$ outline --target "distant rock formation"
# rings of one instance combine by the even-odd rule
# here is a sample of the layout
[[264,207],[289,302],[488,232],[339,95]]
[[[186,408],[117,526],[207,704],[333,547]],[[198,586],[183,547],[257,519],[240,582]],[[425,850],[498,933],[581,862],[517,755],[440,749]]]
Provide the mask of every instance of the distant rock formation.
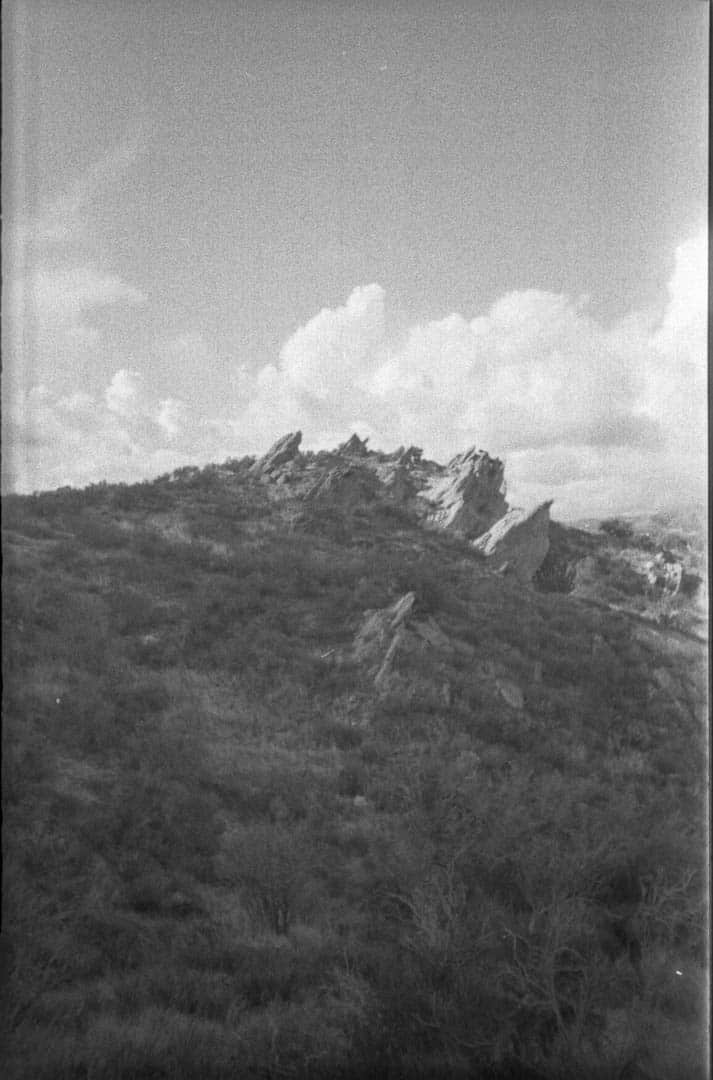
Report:
[[314,513],[320,505],[349,512],[378,501],[407,512],[424,527],[448,531],[472,542],[487,558],[496,572],[509,573],[529,584],[548,551],[549,502],[531,513],[520,510],[509,510],[505,495],[503,462],[474,447],[452,458],[446,465],[424,459],[421,447],[401,447],[389,454],[368,450],[367,441],[354,434],[334,451],[300,452],[301,431],[281,437],[249,470],[253,476],[271,485],[277,499],[282,486],[286,497],[294,497],[312,505]]
[[340,445],[337,452],[342,455],[352,455],[362,457],[367,456],[369,452],[367,448],[368,439],[361,440],[355,432],[348,441]]
[[381,487],[389,501],[408,505],[424,525],[450,531],[469,539],[479,536],[507,512],[508,506],[504,494],[504,464],[481,450],[471,449],[455,457],[446,465],[424,460],[421,448],[413,446],[387,454],[369,450],[366,441],[354,434],[334,451],[300,452],[301,431],[280,438],[264,456],[251,465],[250,472],[255,477],[277,484],[289,479],[297,495],[316,495],[344,489],[347,477],[357,499],[360,490],[372,492]]
[[268,452],[253,465],[250,471],[257,476],[269,477],[287,462],[292,462],[298,453],[302,437],[301,430],[284,436],[275,443]]
[[521,509],[510,510],[486,532],[473,542],[473,547],[484,554],[496,571],[505,569],[522,583],[529,584],[542,564],[549,549],[549,512],[551,500],[541,504],[534,510],[529,512]]
[[337,506],[357,506],[371,501],[378,496],[379,480],[372,471],[345,463],[339,463],[318,477],[314,485],[307,493],[307,498],[328,501]]

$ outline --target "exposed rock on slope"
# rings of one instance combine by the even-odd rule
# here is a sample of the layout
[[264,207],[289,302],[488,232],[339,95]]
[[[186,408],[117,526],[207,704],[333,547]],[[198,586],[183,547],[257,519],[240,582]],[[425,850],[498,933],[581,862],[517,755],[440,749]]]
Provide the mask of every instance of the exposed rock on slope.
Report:
[[367,469],[356,467],[346,463],[340,463],[320,476],[308,493],[308,498],[329,501],[332,505],[354,507],[377,498],[379,483],[375,474]]
[[392,454],[369,451],[366,440],[362,440],[355,434],[335,451],[299,452],[301,432],[285,435],[249,469],[253,476],[271,484],[288,484],[290,493],[298,497],[334,496],[340,504],[355,505],[362,500],[383,499],[412,513],[425,526],[446,530],[469,539],[478,537],[509,510],[504,494],[504,463],[481,450],[471,449],[455,457],[446,465],[424,459],[421,448],[413,446],[406,449],[400,447]]
[[361,440],[355,432],[348,441],[340,445],[338,452],[343,455],[352,455],[360,457],[365,457],[369,452],[367,448],[368,439]]
[[301,432],[282,437],[249,471],[257,479],[270,485],[273,498],[292,497],[314,505],[314,501],[342,512],[352,512],[370,503],[381,503],[405,511],[424,527],[448,531],[469,541],[491,561],[494,571],[502,571],[505,565],[519,580],[529,584],[548,553],[549,502],[530,512],[509,509],[504,494],[504,464],[475,447],[453,458],[446,466],[424,458],[420,447],[399,448],[391,454],[371,451],[355,433],[335,451],[300,452]]
[[278,440],[271,448],[264,457],[260,458],[250,469],[253,474],[264,477],[269,477],[287,462],[293,461],[299,451],[302,435],[301,430],[286,435]]
[[428,514],[426,520],[440,528],[455,531],[469,538],[478,537],[505,514],[508,508],[503,491],[504,467],[500,459],[491,459],[487,453],[470,448],[467,452],[452,459],[441,474],[435,476],[419,494],[432,502],[433,508]]
[[519,509],[511,510],[472,544],[487,557],[495,570],[508,571],[523,583],[529,583],[532,579],[544,560],[549,548],[550,500],[530,512]]
[[535,669],[517,650],[503,650],[502,656],[495,659],[478,653],[478,649],[470,643],[445,631],[436,619],[422,610],[417,594],[412,591],[405,594],[388,607],[365,612],[363,621],[354,639],[350,657],[366,674],[366,688],[376,691],[377,696],[398,693],[406,703],[421,672],[429,672],[429,677],[438,687],[444,707],[449,708],[453,702],[453,688],[449,675],[455,657],[459,657],[458,664],[465,664],[478,683],[480,699],[495,706],[504,703],[515,713],[522,714],[527,707],[524,685],[542,683],[542,665]]
[[355,639],[353,652],[355,659],[368,663],[375,672],[374,685],[377,689],[384,689],[398,653],[431,650],[449,653],[452,651],[448,637],[432,617],[418,617],[415,592],[408,592],[387,609],[367,612],[362,626]]

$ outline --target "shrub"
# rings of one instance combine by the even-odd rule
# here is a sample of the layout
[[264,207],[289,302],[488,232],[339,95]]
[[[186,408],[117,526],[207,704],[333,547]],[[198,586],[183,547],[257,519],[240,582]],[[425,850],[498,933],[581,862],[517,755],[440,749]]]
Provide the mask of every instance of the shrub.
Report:
[[555,555],[551,548],[533,579],[533,583],[536,588],[544,592],[569,593],[573,590],[576,574],[576,565],[572,562],[563,557]]
[[308,887],[315,864],[315,852],[304,829],[300,827],[286,827],[275,824],[257,823],[243,828],[231,845],[229,872],[242,889],[246,901],[255,916],[261,920],[268,929],[277,934],[287,934],[294,919],[303,912],[308,899]]
[[113,702],[117,722],[126,724],[130,727],[162,712],[168,707],[171,699],[170,694],[163,679],[158,675],[135,676],[132,672],[127,672],[124,678],[108,678],[106,682]]
[[354,758],[347,761],[338,774],[338,778],[337,785],[339,794],[346,797],[352,797],[364,794],[366,788],[367,778],[366,771],[363,764],[359,759]]
[[317,745],[324,746],[334,746],[341,750],[353,750],[360,746],[364,737],[364,733],[360,728],[338,721],[324,720],[315,725],[314,735]]
[[78,539],[92,549],[108,550],[127,547],[131,539],[128,530],[121,528],[116,522],[93,516],[82,515],[77,519],[76,534]]
[[613,536],[622,541],[627,541],[633,538],[634,530],[631,524],[619,518],[608,518],[600,522],[600,529],[609,535]]
[[372,766],[388,759],[389,751],[388,745],[380,740],[373,737],[362,742],[360,751],[362,760],[365,766]]

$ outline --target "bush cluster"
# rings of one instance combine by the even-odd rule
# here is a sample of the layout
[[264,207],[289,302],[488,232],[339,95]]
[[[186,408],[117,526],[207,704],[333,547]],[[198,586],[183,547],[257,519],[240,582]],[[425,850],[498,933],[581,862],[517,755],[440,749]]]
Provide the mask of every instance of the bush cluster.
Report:
[[[6,502],[3,773],[3,938],[9,935],[3,1035],[5,1075],[12,1078],[265,1077],[521,1077],[598,1079],[642,1071],[655,1059],[662,1078],[703,1078],[700,991],[705,984],[706,872],[702,853],[706,750],[698,712],[706,691],[693,654],[667,655],[665,635],[643,640],[631,618],[585,605],[567,593],[571,575],[565,541],[531,593],[486,572],[463,543],[419,530],[408,516],[375,502],[358,514],[303,518],[289,530],[243,460],[216,469],[182,470],[147,485],[92,485]],[[419,617],[433,617],[452,645],[398,653],[390,682],[379,689],[351,651],[366,610],[385,607],[413,589]],[[502,676],[522,689],[522,706],[511,704],[497,688]],[[601,527],[623,543],[630,537],[616,521]]]

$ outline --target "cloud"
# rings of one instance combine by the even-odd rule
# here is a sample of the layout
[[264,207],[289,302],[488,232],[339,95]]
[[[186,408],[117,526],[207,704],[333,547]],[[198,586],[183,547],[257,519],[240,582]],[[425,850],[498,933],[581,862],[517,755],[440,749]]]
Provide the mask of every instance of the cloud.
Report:
[[277,364],[265,366],[255,380],[248,406],[242,410],[234,429],[263,445],[289,428],[302,427],[308,444],[319,447],[344,439],[354,429],[380,446],[415,443],[440,460],[474,443],[506,458],[512,490],[526,500],[547,484],[565,514],[585,505],[588,495],[599,500],[666,499],[678,493],[700,493],[705,472],[706,238],[702,233],[678,247],[666,307],[658,316],[635,311],[609,328],[589,315],[586,299],[532,290],[508,293],[485,313],[470,319],[458,313],[414,326],[396,342],[390,332],[383,288],[376,284],[356,288],[341,307],[323,310],[297,330],[284,345]]
[[8,281],[3,336],[4,353],[3,378],[5,400],[19,396],[31,386],[43,383],[63,386],[69,393],[95,369],[106,340],[102,326],[108,311],[145,304],[145,294],[115,274],[103,271],[92,265],[52,267],[38,264],[26,277]]
[[6,364],[12,382],[23,388],[42,382],[70,381],[84,375],[105,342],[101,327],[109,308],[140,305],[148,299],[142,291],[113,271],[107,255],[100,256],[88,225],[93,212],[110,202],[112,188],[131,166],[146,142],[142,129],[136,126],[125,138],[92,163],[31,218],[19,211],[14,212],[8,239],[4,295],[6,317],[3,324]]
[[54,270],[41,267],[37,268],[28,283],[20,286],[23,291],[26,287],[28,304],[27,317],[35,321],[41,334],[56,333],[60,331],[70,336],[75,340],[84,340],[93,343],[98,339],[98,332],[86,319],[95,311],[117,303],[142,304],[147,299],[143,293],[114,274],[103,273],[90,265],[58,268]]
[[185,428],[189,418],[189,410],[183,401],[173,398],[166,398],[159,403],[156,419],[158,425],[170,440],[175,439]]
[[695,457],[700,451],[706,435],[707,381],[707,232],[703,231],[677,248],[674,274],[669,284],[669,302],[660,324],[648,340],[646,387],[641,398],[641,412],[663,426],[669,433],[671,443],[679,452]]
[[222,459],[228,456],[228,448],[221,443],[223,432],[220,425],[212,428],[193,417],[190,425],[185,424],[190,410],[180,399],[159,399],[152,393],[143,374],[135,370],[121,369],[116,371],[100,395],[82,392],[61,396],[42,383],[14,398],[11,411],[5,418],[7,453],[4,463],[6,485],[22,492],[69,484],[79,486],[102,479],[128,481],[151,477],[184,464],[210,460],[222,451]]
[[657,419],[635,417],[633,410],[641,390],[642,372],[629,362],[618,342],[586,314],[580,301],[542,292],[511,293],[497,302],[486,315],[469,320],[458,314],[413,327],[396,347],[390,342],[382,288],[372,285],[355,290],[342,308],[323,311],[287,340],[277,365],[266,366],[257,378],[251,412],[268,423],[300,418],[308,430],[311,422],[321,438],[341,436],[356,416],[364,418],[383,441],[422,441],[429,452],[444,456],[472,438],[501,451],[556,444],[616,445],[636,441],[657,442]]
[[280,355],[280,375],[285,378],[293,391],[324,402],[343,389],[346,379],[352,387],[364,388],[371,370],[377,365],[384,332],[384,291],[378,284],[372,284],[354,289],[344,306],[334,310],[324,309],[291,336],[282,349]]
[[[505,459],[510,501],[516,505],[554,496],[557,516],[564,518],[658,505],[704,492],[706,461],[706,238],[703,233],[677,248],[666,303],[659,312],[632,312],[613,326],[604,326],[591,315],[585,298],[532,290],[511,292],[474,317],[458,313],[416,324],[397,335],[392,327],[384,291],[376,282],[355,288],[342,305],[321,310],[290,336],[274,362],[254,372],[239,362],[231,370],[199,333],[164,339],[140,366],[121,366],[91,405],[84,396],[37,390],[23,399],[26,418],[15,416],[16,432],[23,437],[27,489],[30,473],[48,487],[61,473],[79,484],[104,476],[115,479],[148,476],[179,464],[220,460],[234,454],[259,452],[288,430],[303,429],[306,446],[317,449],[344,440],[353,430],[385,449],[414,442],[440,461],[474,443]],[[115,276],[75,272],[43,281],[42,305],[64,328],[91,329],[90,313],[105,304],[141,302],[141,294]],[[210,405],[198,378],[202,370],[220,370],[225,396]],[[48,431],[59,449],[54,456],[41,450]],[[176,366],[189,370],[190,378],[170,377]]]
[[139,373],[125,369],[120,369],[113,377],[104,394],[107,407],[110,412],[121,418],[128,419],[141,414],[141,407],[142,379]]
[[55,198],[47,202],[36,217],[25,224],[24,229],[27,239],[38,244],[55,245],[73,244],[85,238],[86,228],[86,216],[92,205],[100,198],[106,198],[107,193],[116,182],[124,176],[146,145],[146,136],[139,124],[133,128],[119,143],[108,150],[82,172]]

